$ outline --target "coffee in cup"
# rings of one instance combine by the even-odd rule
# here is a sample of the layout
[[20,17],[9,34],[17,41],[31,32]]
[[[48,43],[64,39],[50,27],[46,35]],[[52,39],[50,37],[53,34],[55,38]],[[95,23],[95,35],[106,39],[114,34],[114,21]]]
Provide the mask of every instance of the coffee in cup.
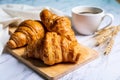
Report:
[[96,7],[82,6],[77,6],[79,7],[74,7],[72,10],[72,22],[73,26],[77,32],[79,32],[81,34],[86,35],[90,35],[97,31],[101,23],[106,16],[109,16],[110,18],[110,22],[105,26],[108,26],[112,23],[114,18],[112,14],[108,13],[105,13],[103,9]]

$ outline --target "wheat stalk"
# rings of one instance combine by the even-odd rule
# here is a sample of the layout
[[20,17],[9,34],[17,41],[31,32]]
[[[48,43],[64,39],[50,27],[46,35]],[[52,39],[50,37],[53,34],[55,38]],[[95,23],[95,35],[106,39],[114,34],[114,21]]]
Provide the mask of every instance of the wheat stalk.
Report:
[[107,41],[108,41],[109,38],[111,38],[111,34],[113,30],[113,27],[108,27],[110,28],[106,28],[101,30],[96,33],[95,38],[97,42],[96,41],[96,46],[98,46]]
[[98,46],[102,44],[105,44],[107,41],[107,47],[105,49],[104,54],[109,54],[113,46],[114,42],[114,38],[120,30],[120,24],[119,26],[115,26],[103,28],[102,30],[97,31],[94,37],[96,40],[96,46]]
[[106,48],[105,49],[104,53],[105,55],[110,53],[110,52],[112,48],[114,43],[114,39],[113,38],[111,39],[110,40],[108,43]]
[[[103,32],[97,36],[95,38],[97,42],[96,41],[96,46],[98,46],[103,43],[110,37],[112,36],[108,36],[112,33],[110,32],[112,31],[108,30],[104,32]],[[107,37],[107,38],[106,39],[106,37]]]

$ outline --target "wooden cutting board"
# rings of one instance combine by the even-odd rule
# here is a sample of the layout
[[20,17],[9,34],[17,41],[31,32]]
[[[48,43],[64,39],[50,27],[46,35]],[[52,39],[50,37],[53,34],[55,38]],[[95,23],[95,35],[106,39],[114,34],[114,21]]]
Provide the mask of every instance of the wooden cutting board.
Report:
[[73,64],[69,63],[65,63],[57,64],[52,66],[48,66],[44,64],[43,63],[42,61],[34,59],[27,59],[23,57],[25,48],[14,49],[12,50],[7,47],[7,50],[14,56],[19,60],[21,61],[31,68],[37,72],[41,75],[50,80],[55,80],[73,71],[74,70],[76,70],[78,68],[91,61],[98,57],[98,53],[95,51],[89,48],[83,46],[83,48],[84,48],[89,52],[86,54],[83,53],[80,58],[78,62],[79,63]]
[[[98,57],[98,53],[96,51],[85,46],[80,45],[82,46],[82,49],[84,49],[88,52],[85,54],[86,53],[82,53],[82,55],[81,55],[79,60],[76,64],[68,63],[62,63],[51,66],[49,66],[45,65],[42,61],[34,59],[30,58],[32,59],[27,59],[23,57],[24,53],[25,47],[16,49],[11,49],[7,47],[6,48],[11,54],[19,60],[21,61],[34,70],[44,77],[50,80],[55,80],[73,71],[73,70],[77,70],[75,69],[79,68],[85,64],[89,62],[90,62]],[[11,31],[11,34],[14,30],[15,29],[11,29],[10,33]]]

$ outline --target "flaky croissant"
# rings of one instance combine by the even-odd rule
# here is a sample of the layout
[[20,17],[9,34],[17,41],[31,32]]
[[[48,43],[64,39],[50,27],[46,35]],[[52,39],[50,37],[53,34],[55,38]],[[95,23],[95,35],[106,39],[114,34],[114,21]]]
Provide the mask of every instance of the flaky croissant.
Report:
[[43,51],[41,53],[41,58],[44,62],[45,64],[52,65],[56,63],[65,62],[74,62],[78,61],[78,60],[80,56],[79,45],[76,41],[70,41],[65,37],[59,35],[55,32],[47,32],[45,38],[44,42]]
[[43,38],[44,36],[44,29],[42,24],[41,23],[41,22],[33,20],[26,20],[24,21],[19,25],[17,29],[11,36],[8,42],[7,43],[8,47],[12,48],[16,48],[24,46],[32,43]]
[[48,65],[52,65],[57,63],[66,62],[77,62],[80,56],[80,55],[84,50],[81,52],[80,45],[75,41],[71,41],[69,40],[65,37],[59,35],[55,32],[47,32],[41,44],[37,44],[35,49],[34,50],[33,54],[28,53],[30,54],[27,55],[32,55],[28,57],[33,57],[39,59],[41,59],[44,63]]
[[57,63],[66,62],[77,62],[79,59],[81,54],[83,53],[87,53],[76,40],[74,32],[71,27],[71,23],[69,19],[66,17],[56,16],[58,15],[54,14],[48,10],[46,9],[40,13],[41,22],[40,22],[33,20],[27,20],[21,23],[18,28],[15,32],[15,33],[11,35],[10,39],[7,44],[10,48],[14,48],[21,47],[27,45],[26,47],[25,54],[28,58],[29,57],[40,59],[46,64],[49,65],[53,65]]
[[56,32],[62,36],[65,36],[67,39],[72,40],[76,40],[75,37],[75,35],[71,27],[71,21],[66,17],[62,16],[58,16],[55,14],[54,14],[50,11],[46,9],[45,9],[40,13],[40,17],[43,24],[44,24],[48,31],[55,32]]

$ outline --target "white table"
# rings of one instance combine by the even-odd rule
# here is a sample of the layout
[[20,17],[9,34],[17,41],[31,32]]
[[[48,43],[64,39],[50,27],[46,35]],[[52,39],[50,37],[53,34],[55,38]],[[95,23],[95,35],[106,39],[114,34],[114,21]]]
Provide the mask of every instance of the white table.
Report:
[[[102,55],[102,52],[99,52],[100,53],[100,57],[93,61],[72,72],[65,76],[59,79],[62,80],[120,80],[120,33],[116,36],[115,41],[115,43],[113,48],[110,54],[107,56]],[[120,5],[115,2],[114,0],[110,0],[110,1],[110,3],[106,3],[109,2],[109,0],[83,0],[84,1],[76,0],[71,0],[67,1],[63,0],[49,1],[50,0],[43,1],[39,1],[35,0],[37,1],[33,3],[35,4],[30,3],[30,5],[48,6],[56,8],[62,11],[63,11],[69,15],[70,15],[71,11],[71,8],[75,6],[82,5],[89,5],[98,6],[103,8],[108,12],[112,13],[115,17],[115,22],[114,20],[113,25],[117,25],[120,24]],[[16,59],[8,53],[4,53],[1,57],[0,55],[0,80],[45,80],[42,77],[32,70]],[[77,38],[81,37],[80,41],[79,39],[78,41],[81,43],[86,43],[89,39],[88,37],[78,36],[77,37]],[[3,1],[2,3],[7,3],[7,1]],[[84,44],[88,46],[89,46],[88,42],[87,44]],[[11,1],[12,4],[12,2],[17,3],[17,2]],[[29,4],[29,1],[28,3],[23,1],[25,3]],[[105,24],[104,22],[103,25]],[[17,1],[19,2],[21,1]],[[97,50],[99,51],[99,49]],[[9,2],[10,4],[10,1]]]

